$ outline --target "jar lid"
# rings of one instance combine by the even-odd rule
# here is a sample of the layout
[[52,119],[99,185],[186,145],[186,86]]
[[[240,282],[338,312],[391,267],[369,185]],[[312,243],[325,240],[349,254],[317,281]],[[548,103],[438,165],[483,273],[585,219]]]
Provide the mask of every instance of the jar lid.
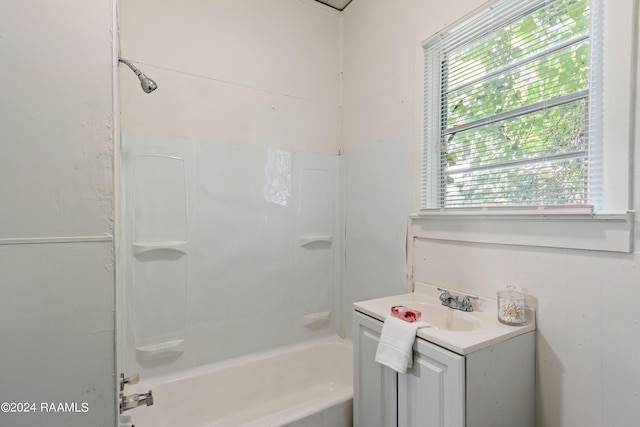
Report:
[[507,290],[502,290],[497,292],[498,299],[499,298],[520,299],[525,299],[526,295],[524,293],[517,291],[515,291],[515,287],[511,285],[509,285],[508,287],[507,285]]

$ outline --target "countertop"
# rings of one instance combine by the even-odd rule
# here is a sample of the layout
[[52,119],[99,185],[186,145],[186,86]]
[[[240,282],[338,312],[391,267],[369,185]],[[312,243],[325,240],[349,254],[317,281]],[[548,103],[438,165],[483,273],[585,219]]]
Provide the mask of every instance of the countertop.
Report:
[[[389,313],[392,306],[401,305],[422,311],[423,320],[429,322],[430,316],[438,321],[431,322],[433,326],[419,329],[416,336],[461,355],[466,355],[536,329],[535,311],[528,307],[526,314],[527,322],[520,326],[511,326],[500,323],[497,318],[497,305],[496,300],[481,297],[473,302],[474,308],[473,312],[468,313],[442,306],[438,297],[442,293],[435,286],[416,282],[414,292],[410,293],[353,303],[355,310],[383,322]],[[471,330],[451,330],[437,325],[444,316],[449,317],[448,322],[458,322],[462,329],[466,328]],[[452,295],[460,295],[452,290]]]

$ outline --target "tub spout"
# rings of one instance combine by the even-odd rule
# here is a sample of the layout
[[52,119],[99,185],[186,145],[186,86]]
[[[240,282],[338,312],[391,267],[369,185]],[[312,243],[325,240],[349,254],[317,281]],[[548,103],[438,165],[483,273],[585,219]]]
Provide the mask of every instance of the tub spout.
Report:
[[119,399],[120,413],[135,408],[139,406],[144,405],[148,406],[153,405],[154,401],[151,389],[147,393],[133,394],[127,396],[121,393]]
[[153,397],[152,392],[150,389],[147,393],[144,393],[138,394],[138,405],[142,405],[143,404],[147,406],[149,406],[153,405],[154,401]]

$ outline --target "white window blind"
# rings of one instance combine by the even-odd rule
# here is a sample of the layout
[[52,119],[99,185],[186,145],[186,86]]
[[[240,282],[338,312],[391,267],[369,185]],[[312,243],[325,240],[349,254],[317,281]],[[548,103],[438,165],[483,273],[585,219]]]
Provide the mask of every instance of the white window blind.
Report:
[[449,31],[438,36],[425,44],[425,98],[423,163],[421,209],[522,206],[581,206],[599,209],[602,197],[602,47],[601,0],[504,0]]

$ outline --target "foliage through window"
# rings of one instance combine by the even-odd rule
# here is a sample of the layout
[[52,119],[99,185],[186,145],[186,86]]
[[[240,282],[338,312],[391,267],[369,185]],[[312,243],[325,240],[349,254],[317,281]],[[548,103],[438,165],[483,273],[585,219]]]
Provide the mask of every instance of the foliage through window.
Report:
[[600,85],[598,81],[600,74],[593,53],[599,42],[595,38],[598,29],[588,0],[505,0],[425,45],[425,136],[422,208],[443,208],[509,206],[591,205],[600,196],[599,177],[601,173],[599,126]]

